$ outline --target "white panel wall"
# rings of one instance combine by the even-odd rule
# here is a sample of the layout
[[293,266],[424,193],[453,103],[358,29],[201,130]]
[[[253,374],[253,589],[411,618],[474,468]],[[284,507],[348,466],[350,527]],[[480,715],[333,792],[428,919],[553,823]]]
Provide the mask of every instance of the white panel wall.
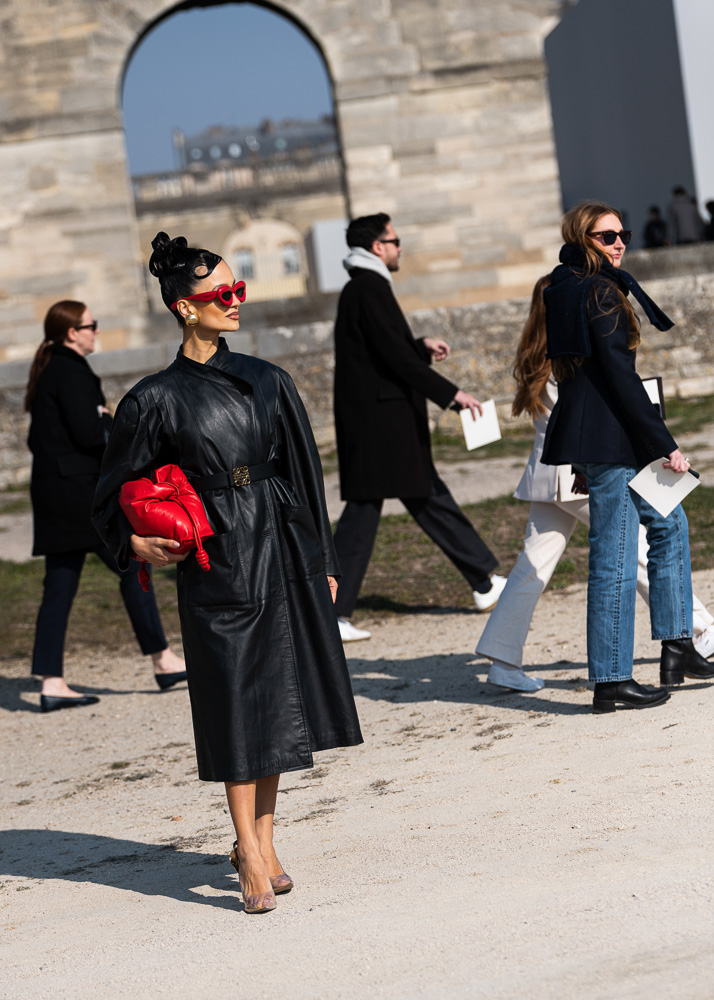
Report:
[[714,40],[714,0],[674,0],[674,10],[678,34],[684,93],[690,134],[692,161],[696,190],[700,205],[714,199],[714,59],[712,55],[712,47]]

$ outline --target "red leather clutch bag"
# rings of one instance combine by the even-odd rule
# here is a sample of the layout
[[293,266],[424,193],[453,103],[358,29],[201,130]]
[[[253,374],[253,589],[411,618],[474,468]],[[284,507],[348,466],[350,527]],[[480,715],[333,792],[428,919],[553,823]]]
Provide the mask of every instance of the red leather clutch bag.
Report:
[[[195,547],[197,560],[204,571],[208,571],[210,567],[208,556],[202,544],[202,540],[213,535],[201,500],[182,470],[177,465],[165,465],[155,470],[151,476],[128,482],[121,487],[119,499],[120,505],[136,534],[143,537],[155,536],[172,539],[180,543],[180,547],[172,551],[178,553],[188,552]],[[150,580],[145,561],[141,561],[139,577],[143,589],[148,592]]]

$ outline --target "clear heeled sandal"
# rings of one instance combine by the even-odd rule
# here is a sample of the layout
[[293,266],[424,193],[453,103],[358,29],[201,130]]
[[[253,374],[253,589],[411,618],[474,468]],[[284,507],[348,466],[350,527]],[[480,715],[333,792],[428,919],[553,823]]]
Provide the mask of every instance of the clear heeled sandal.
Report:
[[[245,912],[249,914],[265,913],[275,909],[277,904],[275,899],[276,891],[281,892],[289,891],[285,888],[262,893],[250,894],[246,894],[241,882],[240,887],[243,897]],[[240,879],[240,864],[237,849],[237,840],[229,854],[229,858]],[[271,878],[271,885],[273,885],[273,879]],[[292,882],[290,882],[290,888],[292,888]]]

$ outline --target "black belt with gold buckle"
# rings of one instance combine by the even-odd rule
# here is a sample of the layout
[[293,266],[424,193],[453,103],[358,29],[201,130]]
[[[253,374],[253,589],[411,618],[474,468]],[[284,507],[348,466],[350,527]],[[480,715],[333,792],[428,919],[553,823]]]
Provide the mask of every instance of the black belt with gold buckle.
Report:
[[258,481],[277,475],[278,462],[274,461],[252,466],[240,466],[207,476],[190,478],[190,483],[198,493],[213,490],[245,486]]

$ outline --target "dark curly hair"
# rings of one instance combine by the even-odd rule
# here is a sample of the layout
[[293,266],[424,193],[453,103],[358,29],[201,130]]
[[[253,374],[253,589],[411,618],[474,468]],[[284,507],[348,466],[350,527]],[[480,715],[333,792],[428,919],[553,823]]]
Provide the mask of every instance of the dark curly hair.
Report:
[[[153,252],[149,261],[149,272],[159,280],[162,298],[168,309],[180,298],[193,294],[197,284],[213,272],[222,259],[219,255],[204,249],[189,247],[186,238],[182,236],[172,239],[164,232],[159,232],[152,241]],[[180,326],[184,326],[182,318],[176,311],[176,317]]]
[[390,216],[385,213],[379,213],[374,215],[361,217],[351,220],[346,231],[346,242],[349,247],[360,247],[371,252],[372,244],[385,235],[386,226],[391,222]]

